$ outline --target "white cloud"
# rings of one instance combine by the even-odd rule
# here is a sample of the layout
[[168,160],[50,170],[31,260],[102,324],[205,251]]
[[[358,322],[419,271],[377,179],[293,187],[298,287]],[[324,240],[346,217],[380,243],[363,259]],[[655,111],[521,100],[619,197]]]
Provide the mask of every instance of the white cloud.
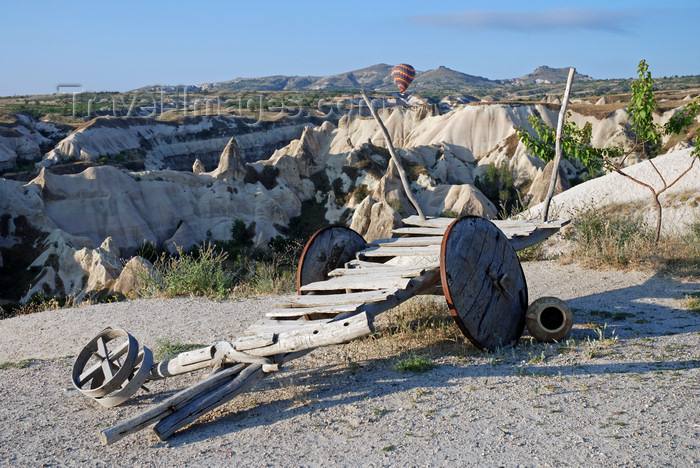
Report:
[[522,31],[538,31],[565,28],[575,28],[622,33],[627,31],[626,25],[632,20],[640,17],[642,12],[635,10],[597,10],[570,8],[563,8],[534,12],[503,12],[472,10],[446,14],[420,15],[409,18],[412,23],[441,27],[449,27],[461,29],[498,29]]

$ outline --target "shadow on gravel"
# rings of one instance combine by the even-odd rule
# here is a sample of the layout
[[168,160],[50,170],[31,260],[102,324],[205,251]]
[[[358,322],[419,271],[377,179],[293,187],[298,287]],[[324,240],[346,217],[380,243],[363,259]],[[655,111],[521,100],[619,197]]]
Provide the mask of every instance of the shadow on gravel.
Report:
[[[405,391],[456,387],[464,385],[464,379],[516,378],[648,373],[700,368],[700,360],[677,360],[642,362],[594,362],[590,364],[556,365],[527,364],[522,374],[518,374],[517,370],[526,354],[519,345],[514,357],[506,350],[502,361],[494,365],[487,363],[488,353],[478,357],[479,363],[466,363],[460,366],[443,365],[425,374],[418,375],[398,373],[391,368],[396,358],[376,359],[367,362],[358,369],[351,369],[346,366],[328,365],[310,369],[284,369],[280,375],[265,379],[253,392],[237,398],[238,411],[230,406],[216,410],[214,414],[173,435],[166,443],[172,447],[182,446],[250,428],[273,425],[303,415],[305,423],[299,427],[289,427],[291,432],[306,430],[308,426],[325,426],[335,421],[327,422],[324,410],[338,406],[361,405],[368,407],[363,416],[372,418],[369,400]],[[640,285],[576,298],[566,301],[574,312],[574,329],[571,336],[579,343],[584,340],[600,338],[596,327],[604,328],[605,339],[614,335],[622,339],[693,333],[700,331],[700,321],[697,315],[665,305],[690,293],[700,291],[700,283],[685,283],[661,276],[657,276]],[[161,400],[177,391],[177,389],[138,396],[130,404],[147,404]],[[512,380],[489,381],[490,386],[513,385]],[[415,354],[430,354],[430,348],[415,350]]]
[[[689,311],[665,306],[672,300],[682,299],[688,294],[700,292],[700,282],[681,282],[662,275],[656,275],[644,283],[630,287],[610,290],[602,293],[583,296],[566,301],[574,313],[574,325],[607,326],[608,335],[614,331],[619,338],[630,338],[659,336],[700,331],[700,317]],[[575,329],[573,337],[578,338],[576,334],[581,332]]]
[[[364,418],[377,419],[382,415],[372,417],[372,399],[415,389],[422,391],[441,388],[445,389],[463,387],[466,383],[461,379],[472,378],[475,386],[492,378],[515,378],[573,376],[612,374],[641,374],[654,372],[700,368],[700,360],[653,362],[599,363],[584,365],[541,366],[529,365],[523,377],[516,377],[515,368],[517,364],[504,362],[495,366],[484,364],[457,366],[444,365],[422,375],[402,374],[390,369],[394,358],[370,360],[366,365],[367,371],[352,371],[345,367],[323,366],[313,370],[301,370],[266,381],[256,387],[255,392],[264,392],[269,394],[257,397],[253,394],[247,394],[247,400],[252,399],[254,407],[237,411],[225,408],[218,410],[226,415],[207,421],[199,421],[190,427],[173,435],[167,442],[170,447],[182,446],[246,429],[275,424],[295,417],[306,416],[304,425],[289,428],[292,432],[307,430],[308,426],[319,427],[345,421],[328,420],[324,410],[338,406],[353,405],[363,405]],[[287,382],[306,389],[304,395],[296,394],[287,398],[276,398]],[[512,380],[489,380],[488,385],[494,389],[501,385],[513,385]],[[263,399],[274,398],[271,402],[257,404],[257,398]]]

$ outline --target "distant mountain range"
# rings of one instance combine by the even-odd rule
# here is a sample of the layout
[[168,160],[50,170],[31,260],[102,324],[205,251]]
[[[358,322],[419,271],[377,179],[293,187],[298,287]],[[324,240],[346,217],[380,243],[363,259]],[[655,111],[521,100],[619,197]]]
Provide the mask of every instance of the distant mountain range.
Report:
[[[395,91],[396,88],[390,76],[392,65],[382,63],[356,70],[328,76],[287,76],[279,75],[255,78],[238,78],[228,81],[201,84],[190,88],[197,89],[219,91],[315,91],[352,90],[364,89],[382,91]],[[502,80],[491,80],[483,77],[471,75],[441,66],[436,69],[425,71],[416,71],[416,76],[410,88],[415,91],[442,89],[483,89],[500,88],[504,86],[566,82],[570,68],[552,68],[545,66],[538,67],[533,73],[517,78]],[[576,73],[575,80],[593,80],[590,77]]]

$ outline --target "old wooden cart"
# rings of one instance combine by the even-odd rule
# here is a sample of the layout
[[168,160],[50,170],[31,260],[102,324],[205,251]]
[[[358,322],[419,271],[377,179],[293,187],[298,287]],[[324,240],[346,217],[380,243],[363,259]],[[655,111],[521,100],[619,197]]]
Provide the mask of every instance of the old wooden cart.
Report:
[[341,343],[374,333],[374,317],[418,294],[443,294],[457,325],[471,342],[480,347],[490,350],[516,342],[523,332],[528,304],[527,282],[515,251],[542,241],[558,231],[567,221],[493,221],[471,216],[454,219],[413,217],[404,220],[404,227],[393,230],[394,237],[367,242],[357,233],[345,227],[331,227],[320,230],[309,240],[300,259],[297,278],[298,294],[283,298],[263,319],[252,325],[242,336],[231,342],[218,342],[200,350],[184,353],[169,361],[154,364],[151,352],[124,331],[108,329],[103,331],[84,348],[76,360],[72,375],[74,386],[104,406],[115,406],[125,401],[148,381],[211,367],[212,373],[200,382],[166,399],[145,412],[101,432],[101,442],[108,444],[154,423],[154,433],[163,440],[204,414],[250,388],[267,374],[279,370],[281,365],[318,347]]

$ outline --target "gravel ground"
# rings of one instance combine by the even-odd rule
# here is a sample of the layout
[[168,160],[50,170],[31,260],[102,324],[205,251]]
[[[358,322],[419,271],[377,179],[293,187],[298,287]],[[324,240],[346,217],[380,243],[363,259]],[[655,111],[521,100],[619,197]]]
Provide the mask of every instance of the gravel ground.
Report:
[[[354,344],[318,349],[264,380],[254,390],[217,409],[162,443],[147,429],[108,447],[100,445],[98,432],[141,411],[173,391],[197,381],[203,374],[183,376],[149,384],[152,393],[143,392],[119,408],[104,409],[72,388],[69,376],[75,355],[104,326],[124,328],[151,349],[160,337],[205,344],[235,337],[273,305],[274,297],[218,302],[197,299],[143,300],[45,312],[0,321],[0,362],[31,361],[23,368],[7,366],[0,371],[0,465],[61,466],[119,465],[158,466],[188,465],[317,466],[429,466],[477,465],[482,466],[691,466],[700,464],[700,316],[681,309],[681,299],[687,293],[700,291],[700,284],[637,271],[597,271],[551,262],[524,263],[531,301],[547,294],[566,300],[575,313],[573,343],[543,346],[523,340],[516,348],[498,353],[475,352],[435,358],[438,367],[422,375],[400,374],[393,370],[394,358],[359,359],[353,366],[340,356],[352,352]],[[602,342],[592,324],[607,325]]]

